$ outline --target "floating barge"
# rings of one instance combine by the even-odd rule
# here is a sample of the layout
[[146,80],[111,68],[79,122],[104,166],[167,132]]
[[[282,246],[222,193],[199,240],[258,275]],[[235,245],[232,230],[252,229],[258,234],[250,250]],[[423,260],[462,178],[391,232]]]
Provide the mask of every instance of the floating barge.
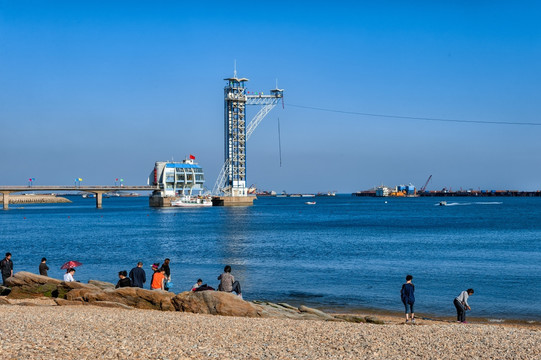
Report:
[[508,190],[477,190],[475,191],[434,191],[418,193],[418,196],[433,197],[541,197],[541,191],[530,191]]
[[[433,191],[417,192],[416,196],[423,197],[541,197],[541,191],[530,191],[508,190],[483,190],[453,191],[443,190],[441,191]],[[376,190],[366,190],[352,193],[353,196],[366,197],[376,197]]]

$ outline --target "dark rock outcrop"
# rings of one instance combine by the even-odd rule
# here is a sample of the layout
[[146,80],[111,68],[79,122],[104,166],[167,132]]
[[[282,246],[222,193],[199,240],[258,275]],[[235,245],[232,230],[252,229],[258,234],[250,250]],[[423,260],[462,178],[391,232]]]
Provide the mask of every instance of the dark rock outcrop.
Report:
[[17,299],[39,297],[43,296],[52,297],[58,297],[58,288],[62,281],[55,279],[27,272],[19,272],[6,280],[6,285],[10,287],[11,291],[7,297]]
[[11,293],[11,288],[3,286],[0,286],[0,296],[5,296],[9,295],[10,291]]
[[42,296],[56,298],[64,298],[68,292],[74,289],[85,289],[94,291],[98,291],[100,289],[93,285],[76,282],[66,282],[45,276],[35,274],[28,272],[19,272],[6,280],[6,284],[12,289],[8,296],[9,298],[18,299],[42,297]]

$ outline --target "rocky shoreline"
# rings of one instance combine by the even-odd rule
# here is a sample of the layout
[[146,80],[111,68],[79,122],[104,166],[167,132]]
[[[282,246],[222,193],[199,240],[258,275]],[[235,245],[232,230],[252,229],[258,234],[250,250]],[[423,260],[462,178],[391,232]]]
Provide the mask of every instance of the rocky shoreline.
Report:
[[127,287],[115,289],[113,284],[94,280],[90,280],[88,284],[76,282],[66,282],[56,279],[27,272],[19,272],[6,280],[8,287],[0,287],[0,294],[5,295],[5,299],[0,301],[9,304],[13,300],[20,300],[42,298],[47,298],[53,301],[57,306],[70,306],[91,305],[103,307],[126,309],[143,309],[229,316],[260,318],[271,318],[301,320],[323,320],[327,321],[384,323],[373,316],[333,315],[303,305],[296,307],[283,303],[278,304],[262,301],[256,301],[248,302],[231,293],[212,291],[204,291],[196,292],[188,291],[177,294],[166,291],[153,291],[136,287]]
[[212,291],[173,293],[132,288],[114,289],[112,284],[95,281],[88,284],[70,283],[21,271],[8,280],[11,290],[7,296],[0,296],[0,315],[2,322],[0,345],[4,357],[10,359],[81,358],[190,359],[384,359],[424,358],[445,359],[465,358],[486,359],[532,359],[541,357],[541,330],[539,326],[464,324],[439,321],[419,321],[417,325],[405,325],[401,318],[385,316],[327,314],[316,309],[264,302],[247,302],[232,294]]

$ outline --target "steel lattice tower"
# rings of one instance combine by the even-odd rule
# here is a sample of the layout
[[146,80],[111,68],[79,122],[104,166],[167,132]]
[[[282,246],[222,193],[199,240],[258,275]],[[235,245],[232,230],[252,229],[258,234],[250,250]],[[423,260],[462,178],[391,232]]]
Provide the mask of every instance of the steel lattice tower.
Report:
[[[246,175],[246,143],[249,138],[255,129],[262,120],[276,105],[283,96],[283,90],[277,88],[270,91],[271,95],[265,95],[262,93],[256,93],[248,94],[245,86],[248,79],[244,78],[237,78],[235,70],[234,77],[224,79],[227,83],[224,89],[224,153],[225,161],[213,189],[213,194],[217,195],[222,194],[226,196],[239,197],[243,197],[247,196]],[[245,110],[247,105],[260,105],[262,107],[247,126]]]
[[246,126],[245,109],[247,101],[245,83],[249,79],[232,77],[226,79],[228,82],[224,89],[224,115],[225,119],[224,124],[225,163],[229,165],[226,173],[227,179],[227,187],[231,196],[247,196],[246,179]]

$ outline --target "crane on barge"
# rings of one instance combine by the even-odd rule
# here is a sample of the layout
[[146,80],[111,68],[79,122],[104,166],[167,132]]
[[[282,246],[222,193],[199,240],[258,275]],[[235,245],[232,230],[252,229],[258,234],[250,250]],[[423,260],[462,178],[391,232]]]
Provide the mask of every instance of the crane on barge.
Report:
[[426,189],[426,188],[430,181],[432,177],[432,175],[430,175],[427,180],[423,187],[419,190],[420,193],[424,193]]

